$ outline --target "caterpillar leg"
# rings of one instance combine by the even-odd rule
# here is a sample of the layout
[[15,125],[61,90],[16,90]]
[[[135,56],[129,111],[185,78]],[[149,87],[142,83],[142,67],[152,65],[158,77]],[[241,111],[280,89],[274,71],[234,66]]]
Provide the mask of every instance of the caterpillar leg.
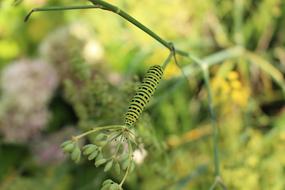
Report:
[[69,10],[73,10],[88,9],[101,8],[101,6],[99,5],[83,5],[81,6],[74,6],[58,7],[49,7],[35,8],[30,11],[26,16],[24,20],[26,22],[28,21],[30,17],[34,12],[38,12],[53,11],[58,11]]

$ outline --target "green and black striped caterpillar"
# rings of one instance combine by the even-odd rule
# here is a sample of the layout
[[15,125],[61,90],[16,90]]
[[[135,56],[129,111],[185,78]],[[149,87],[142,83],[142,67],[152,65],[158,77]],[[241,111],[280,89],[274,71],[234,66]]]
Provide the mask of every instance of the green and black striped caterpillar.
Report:
[[150,68],[147,72],[143,80],[135,94],[131,101],[125,116],[125,125],[128,126],[133,126],[134,124],[138,119],[140,115],[154,93],[154,92],[162,77],[163,73],[163,68],[159,65],[155,65],[150,67]]

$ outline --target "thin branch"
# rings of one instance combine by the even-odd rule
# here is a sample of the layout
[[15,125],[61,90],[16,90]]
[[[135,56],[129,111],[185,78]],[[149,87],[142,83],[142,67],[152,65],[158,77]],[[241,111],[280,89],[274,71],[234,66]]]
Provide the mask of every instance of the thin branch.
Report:
[[222,180],[220,176],[220,169],[219,150],[218,144],[219,136],[219,132],[217,124],[217,119],[213,104],[213,100],[212,92],[210,84],[209,69],[209,65],[205,64],[201,59],[195,57],[191,57],[191,59],[200,66],[203,73],[203,76],[205,83],[208,95],[208,107],[210,114],[211,120],[211,124],[213,128],[213,143],[214,151],[213,149],[214,162],[214,166],[215,176],[216,176],[214,184],[211,186],[210,190],[212,190],[214,189],[216,185],[221,185],[221,187],[225,190],[227,189]]
[[121,188],[124,183],[126,179],[129,174],[131,167],[133,163],[132,164],[133,160],[133,155],[132,157],[133,153],[133,150],[130,142],[128,139],[128,148],[129,154],[128,156],[129,164],[127,168],[126,172],[120,184],[119,185]]
[[[94,6],[88,5],[78,6],[58,7],[57,7],[35,8],[30,11],[25,18],[25,22],[27,21],[34,12],[51,11],[70,10],[87,9],[98,8],[103,10],[110,11],[120,16],[140,29],[171,51],[173,51],[174,47],[172,42],[169,42],[165,40],[157,34],[130,15],[124,11],[117,7],[109,3],[102,0],[87,0],[90,1],[93,5]],[[185,57],[189,57],[190,55],[189,53],[178,49],[175,49],[176,53],[180,55]]]
[[36,8],[32,9],[26,16],[24,19],[25,22],[27,22],[32,14],[36,12],[54,11],[71,10],[88,9],[101,8],[101,6],[95,5],[85,5],[81,6],[76,6],[60,7],[50,7]]
[[122,125],[109,125],[111,126],[97,127],[91,130],[88,130],[88,131],[77,136],[74,136],[73,138],[74,140],[78,140],[83,137],[92,133],[93,133],[103,130],[118,129],[122,129],[125,127]]
[[211,121],[213,129],[213,136],[214,154],[214,158],[215,172],[215,176],[220,176],[220,163],[219,158],[218,139],[219,133],[218,131],[216,115],[213,106],[212,93],[210,85],[209,73],[208,68],[204,68],[203,71],[203,75],[205,82],[206,87],[208,94],[208,100],[209,110],[211,118]]

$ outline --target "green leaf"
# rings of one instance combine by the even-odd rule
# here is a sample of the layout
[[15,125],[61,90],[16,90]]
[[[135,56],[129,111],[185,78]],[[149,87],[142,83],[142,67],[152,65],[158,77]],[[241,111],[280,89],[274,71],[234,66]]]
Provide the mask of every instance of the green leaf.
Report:
[[248,52],[246,55],[247,55],[247,57],[250,61],[251,62],[255,64],[266,73],[271,76],[274,81],[280,86],[283,91],[285,91],[285,83],[283,75],[281,71],[280,71],[271,64],[270,62],[258,55],[257,54]]

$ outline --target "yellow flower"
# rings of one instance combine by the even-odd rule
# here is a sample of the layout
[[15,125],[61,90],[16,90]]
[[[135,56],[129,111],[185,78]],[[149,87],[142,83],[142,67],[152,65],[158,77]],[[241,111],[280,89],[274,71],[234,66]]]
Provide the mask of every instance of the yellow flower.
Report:
[[249,95],[246,89],[242,89],[240,90],[233,90],[231,94],[232,101],[239,106],[243,107],[247,105]]
[[227,81],[224,79],[220,77],[215,77],[212,81],[213,92],[215,104],[219,104],[227,101],[229,92],[230,92],[230,87]]
[[179,67],[174,63],[170,63],[166,68],[164,72],[164,75],[163,75],[165,79],[169,79],[173,77],[175,77],[179,75],[180,75],[181,72]]
[[237,71],[232,71],[227,74],[225,78],[218,76],[213,79],[212,82],[213,91],[215,104],[233,104],[242,107],[246,106],[248,101],[249,95],[249,88],[242,84],[241,80],[239,79],[239,75]]
[[237,80],[238,78],[238,73],[235,71],[231,71],[227,76],[228,79],[231,80]]
[[240,81],[236,80],[232,80],[234,81],[230,81],[230,86],[231,86],[233,90],[237,90],[241,89],[242,85]]

